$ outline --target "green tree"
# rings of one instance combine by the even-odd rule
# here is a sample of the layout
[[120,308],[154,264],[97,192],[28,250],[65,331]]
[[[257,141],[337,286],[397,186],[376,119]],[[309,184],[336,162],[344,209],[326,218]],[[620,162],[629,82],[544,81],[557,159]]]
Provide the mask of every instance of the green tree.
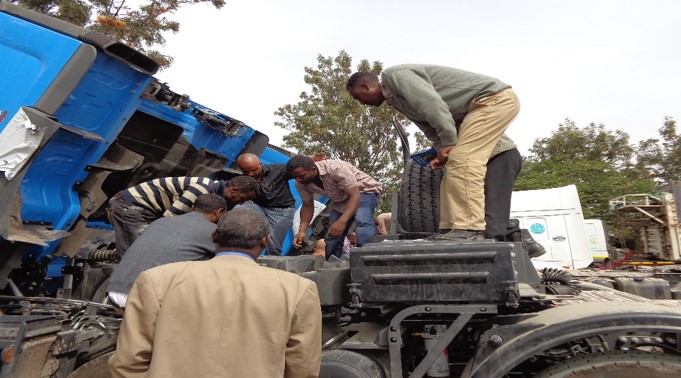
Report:
[[648,172],[658,185],[665,185],[671,183],[672,180],[677,180],[681,179],[681,136],[677,133],[676,122],[672,117],[665,117],[663,126],[659,129],[660,139],[653,138],[640,141],[638,145],[637,162],[636,168],[642,172]]
[[162,68],[167,68],[172,62],[172,58],[155,49],[165,44],[164,32],[178,33],[180,26],[179,22],[167,18],[183,5],[210,2],[215,8],[219,9],[225,4],[224,0],[155,0],[139,5],[138,9],[134,9],[124,0],[17,0],[18,5],[35,10],[92,30],[100,31],[145,53],[160,64]]
[[530,150],[531,154],[530,161],[556,160],[561,161],[569,161],[575,159],[584,159],[594,161],[603,161],[618,169],[628,169],[633,167],[632,161],[635,155],[634,150],[629,141],[629,135],[622,130],[609,131],[605,129],[605,125],[592,123],[584,128],[580,128],[571,119],[566,119],[550,137],[537,139]]
[[[381,198],[379,205],[380,211],[390,211],[390,193],[398,189],[403,169],[398,135],[392,124],[393,119],[406,128],[407,121],[387,106],[376,107],[365,107],[355,100],[346,92],[346,81],[352,73],[352,58],[343,50],[335,57],[317,56],[317,67],[305,67],[304,81],[311,89],[300,94],[298,103],[285,105],[279,108],[274,114],[281,119],[274,124],[289,131],[289,135],[283,136],[284,146],[293,149],[302,154],[311,154],[323,151],[329,158],[347,161],[378,180],[383,185],[385,194]],[[378,73],[382,71],[382,63],[377,61],[370,64],[368,60],[362,60],[356,67],[356,71],[367,71]]]
[[573,184],[577,186],[585,218],[598,218],[605,221],[610,226],[614,225],[614,216],[608,208],[608,200],[624,194],[650,192],[653,188],[653,184],[646,172],[641,172],[633,162],[635,155],[633,147],[629,143],[629,134],[620,130],[612,131],[606,130],[604,125],[591,124],[584,128],[580,128],[569,119],[547,138],[536,139],[530,151],[532,155],[526,159],[522,170],[514,188],[516,190],[528,190],[558,187]]

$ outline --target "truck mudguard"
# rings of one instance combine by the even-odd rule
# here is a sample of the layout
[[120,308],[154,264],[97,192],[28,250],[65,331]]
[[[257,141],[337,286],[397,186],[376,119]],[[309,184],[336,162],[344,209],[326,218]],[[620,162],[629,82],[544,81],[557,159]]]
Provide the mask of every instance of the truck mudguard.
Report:
[[537,313],[513,325],[503,325],[489,329],[481,336],[479,346],[470,366],[470,377],[501,377],[514,368],[538,355],[568,351],[574,353],[576,348],[594,348],[588,352],[608,352],[622,350],[630,350],[643,347],[654,347],[670,350],[678,349],[678,335],[681,331],[681,319],[676,304],[657,300],[656,303],[616,302],[601,302],[579,303],[560,306]]

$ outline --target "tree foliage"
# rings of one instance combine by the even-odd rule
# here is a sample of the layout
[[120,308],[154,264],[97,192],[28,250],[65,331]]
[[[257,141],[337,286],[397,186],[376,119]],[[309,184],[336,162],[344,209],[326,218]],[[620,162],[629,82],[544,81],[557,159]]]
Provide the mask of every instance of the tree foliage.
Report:
[[665,117],[663,126],[658,130],[660,135],[660,139],[652,138],[638,142],[638,156],[637,169],[642,172],[648,172],[654,181],[660,185],[665,185],[671,183],[671,181],[681,179],[681,136],[677,133],[676,122],[672,117]]
[[[363,106],[349,95],[346,90],[347,80],[352,73],[352,58],[343,50],[335,57],[317,56],[317,67],[305,67],[304,82],[310,86],[310,90],[301,92],[299,102],[282,106],[274,114],[281,119],[274,124],[289,131],[289,135],[283,136],[284,146],[295,150],[302,154],[311,154],[323,151],[329,158],[347,161],[378,180],[383,185],[385,194],[382,198],[378,208],[382,211],[390,211],[390,193],[397,190],[403,169],[398,135],[391,123],[394,119],[406,128],[407,121],[386,105],[377,108]],[[382,70],[382,64],[377,61],[370,64],[368,60],[362,60],[356,67],[356,71],[369,71],[379,74]]]
[[164,32],[178,33],[180,26],[179,22],[168,18],[183,5],[210,2],[215,8],[219,9],[225,4],[224,0],[152,0],[147,3],[143,3],[136,9],[132,8],[126,0],[15,0],[20,5],[92,30],[96,30],[109,35],[115,39],[122,41],[130,46],[143,52],[159,63],[162,68],[167,68],[172,62],[172,57],[165,55],[156,48],[165,44]]
[[571,119],[566,119],[550,137],[537,139],[530,150],[531,154],[530,161],[541,161],[550,159],[556,161],[569,161],[575,159],[581,159],[593,161],[602,161],[607,163],[615,169],[631,169],[634,155],[634,150],[629,141],[629,135],[622,130],[609,131],[605,129],[605,125],[592,123],[584,128],[579,128]]
[[557,187],[573,184],[577,186],[585,218],[598,218],[614,225],[614,216],[608,208],[608,201],[623,194],[651,192],[654,185],[647,172],[640,170],[636,163],[636,153],[634,148],[629,142],[629,135],[621,130],[609,131],[601,124],[597,125],[592,123],[584,128],[580,128],[572,121],[567,119],[549,137],[537,139],[530,150],[532,155],[526,159],[522,170],[514,188],[516,190],[527,190]]

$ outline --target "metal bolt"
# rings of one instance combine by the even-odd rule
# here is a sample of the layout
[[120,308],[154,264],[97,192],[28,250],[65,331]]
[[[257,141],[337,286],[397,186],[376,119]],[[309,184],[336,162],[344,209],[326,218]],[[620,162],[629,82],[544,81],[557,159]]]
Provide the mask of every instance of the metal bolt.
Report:
[[646,343],[651,343],[652,339],[651,341],[651,338],[647,337],[645,338],[643,338],[643,342]]
[[498,346],[502,344],[503,343],[503,339],[501,336],[497,335],[493,335],[490,337],[490,341],[494,346]]
[[640,339],[638,337],[634,337],[630,340],[634,343],[639,343],[640,341]]
[[487,308],[485,307],[481,307],[480,310],[480,312],[487,312]]
[[427,312],[431,312],[432,310],[432,308],[430,307],[425,307],[425,311]]
[[663,341],[663,339],[659,337],[656,337],[655,340],[656,343],[662,343]]
[[395,343],[397,342],[397,338],[392,337],[391,339],[390,337],[390,341],[391,343]]
[[621,336],[617,339],[622,343],[626,343],[627,342],[627,338],[623,336]]

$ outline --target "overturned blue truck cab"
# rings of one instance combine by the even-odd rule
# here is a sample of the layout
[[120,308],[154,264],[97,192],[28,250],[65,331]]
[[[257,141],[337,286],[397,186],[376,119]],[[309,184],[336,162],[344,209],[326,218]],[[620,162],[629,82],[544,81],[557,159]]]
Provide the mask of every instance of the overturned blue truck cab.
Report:
[[208,176],[225,179],[239,173],[235,166],[235,157],[245,152],[263,155],[266,163],[288,161],[286,152],[269,146],[268,137],[243,122],[194,102],[188,96],[176,93],[153,76],[159,67],[155,61],[124,44],[109,37],[15,5],[3,0],[0,4],[0,157],[0,289],[4,288],[0,301],[0,328],[6,332],[0,334],[0,348],[4,353],[0,376],[65,376],[84,363],[115,348],[115,330],[120,320],[106,305],[96,305],[102,301],[115,249],[106,211],[107,200],[118,191],[147,180],[167,176]]

